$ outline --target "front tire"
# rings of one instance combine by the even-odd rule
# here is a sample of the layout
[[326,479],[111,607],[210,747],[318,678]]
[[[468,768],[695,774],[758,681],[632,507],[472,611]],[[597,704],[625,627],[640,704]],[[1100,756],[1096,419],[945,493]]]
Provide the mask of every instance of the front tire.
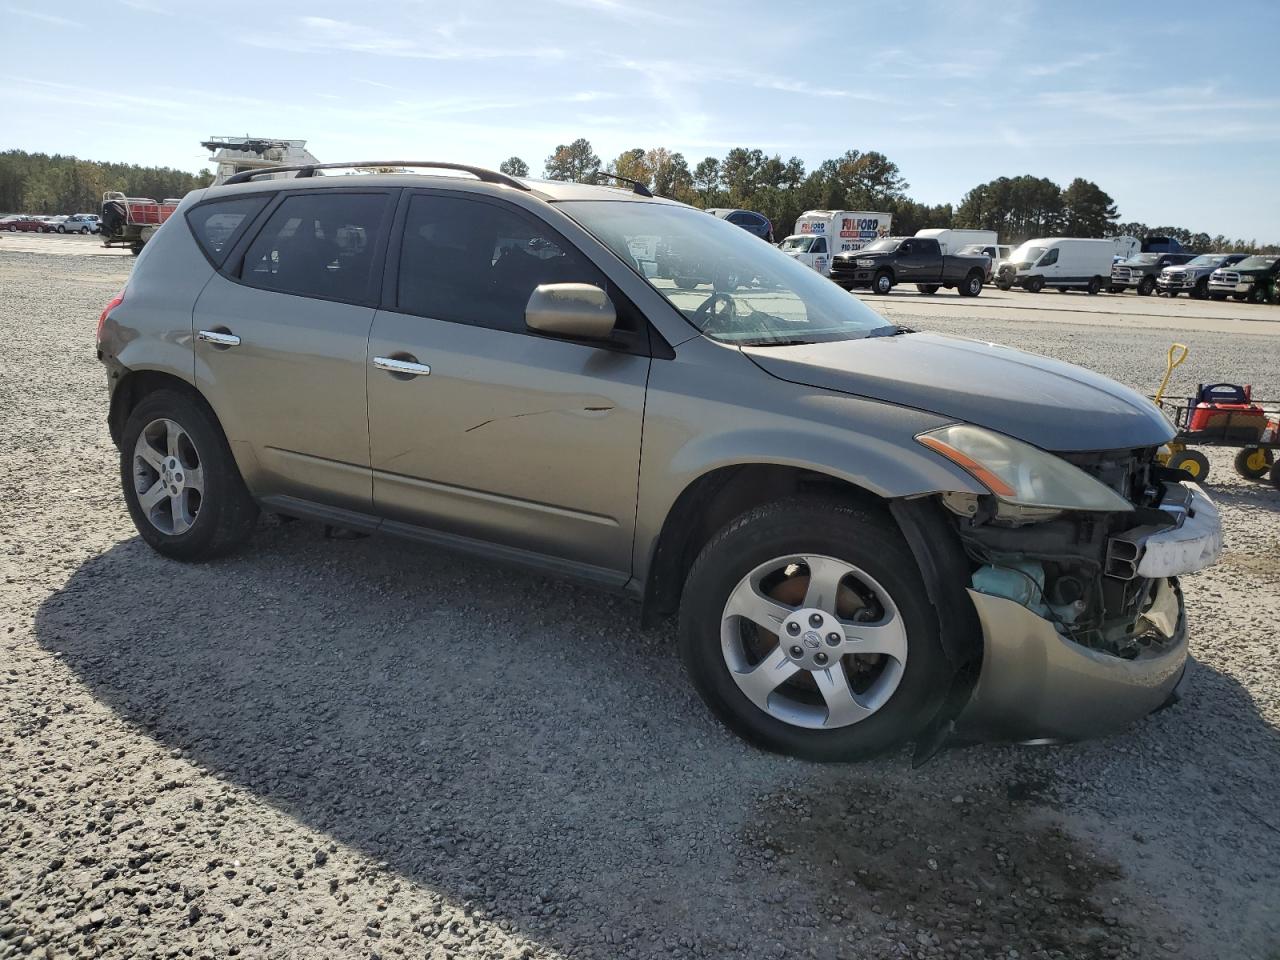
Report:
[[1184,449],[1173,454],[1166,465],[1171,469],[1179,469],[1185,471],[1197,482],[1205,482],[1208,476],[1210,467],[1207,457],[1202,453],[1196,450]]
[[1148,296],[1152,294],[1155,288],[1155,282],[1152,277],[1147,276],[1140,281],[1137,287],[1137,293],[1142,296]]
[[126,503],[138,533],[155,551],[177,560],[198,561],[225,555],[240,546],[251,534],[259,512],[239,473],[223,433],[210,412],[192,396],[172,390],[160,390],[146,396],[129,415],[121,435],[121,478]]
[[891,291],[894,284],[892,275],[887,271],[880,271],[875,276],[873,282],[873,289],[877,294],[884,295],[888,295]]
[[702,550],[687,578],[680,608],[680,654],[695,687],[712,711],[741,737],[765,749],[817,761],[845,761],[866,758],[898,746],[918,735],[936,713],[951,672],[940,644],[937,615],[928,600],[919,569],[897,526],[883,514],[835,499],[798,497],[755,507],[715,535]]
[[1086,290],[1087,294],[1091,296],[1095,296],[1099,294],[1103,285],[1103,281],[1101,277],[1095,276],[1088,283]]
[[1036,276],[1029,279],[1025,285],[1025,289],[1029,292],[1038,294],[1043,290],[1045,283],[1043,277]]

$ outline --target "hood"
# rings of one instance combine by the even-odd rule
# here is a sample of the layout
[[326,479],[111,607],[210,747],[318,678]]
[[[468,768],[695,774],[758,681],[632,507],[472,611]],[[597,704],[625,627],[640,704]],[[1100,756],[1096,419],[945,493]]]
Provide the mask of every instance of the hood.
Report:
[[1150,400],[1107,378],[1077,366],[993,344],[930,333],[921,333],[795,346],[742,348],[745,354],[768,373],[783,380],[918,409],[995,430],[1053,452],[1153,447],[1171,439],[1175,430]]

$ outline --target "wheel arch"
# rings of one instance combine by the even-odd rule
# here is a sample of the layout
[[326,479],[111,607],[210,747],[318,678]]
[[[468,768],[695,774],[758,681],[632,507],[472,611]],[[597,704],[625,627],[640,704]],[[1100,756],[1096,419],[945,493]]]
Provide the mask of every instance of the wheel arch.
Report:
[[651,626],[678,609],[686,575],[702,548],[716,532],[736,517],[757,506],[801,492],[821,491],[887,511],[888,500],[871,490],[830,473],[788,464],[760,462],[744,462],[712,468],[689,482],[675,499],[667,513],[649,555],[643,582],[642,624]]
[[111,392],[108,422],[111,439],[118,445],[126,422],[130,414],[145,397],[161,389],[169,389],[186,394],[201,404],[221,430],[221,422],[209,402],[192,383],[173,373],[157,369],[128,370],[121,376]]

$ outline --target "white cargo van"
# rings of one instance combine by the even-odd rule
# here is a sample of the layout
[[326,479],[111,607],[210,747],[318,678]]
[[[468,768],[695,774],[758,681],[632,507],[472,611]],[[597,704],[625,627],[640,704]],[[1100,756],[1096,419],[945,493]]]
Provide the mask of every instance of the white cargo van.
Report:
[[1090,295],[1100,293],[1110,276],[1115,244],[1109,239],[1041,238],[1027,241],[1013,251],[1008,262],[1002,266],[996,283],[1003,291],[1017,286],[1035,294],[1046,287],[1054,287],[1063,292],[1072,288],[1086,290]]
[[979,245],[983,247],[998,247],[998,236],[995,231],[970,229],[928,228],[917,231],[915,236],[937,240],[943,254],[958,254],[962,248],[972,245]]
[[796,222],[794,232],[778,245],[781,250],[826,276],[830,275],[831,257],[837,253],[858,250],[872,241],[890,235],[891,213],[863,211],[811,210],[803,213]]

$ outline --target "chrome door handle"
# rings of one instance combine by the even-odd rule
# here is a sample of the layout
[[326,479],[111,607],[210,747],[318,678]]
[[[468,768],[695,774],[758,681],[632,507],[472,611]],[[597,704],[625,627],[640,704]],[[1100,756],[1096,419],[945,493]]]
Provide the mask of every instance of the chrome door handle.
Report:
[[429,375],[431,371],[430,365],[414,361],[389,357],[374,357],[372,362],[376,368],[390,373],[412,376],[422,376]]
[[200,330],[197,334],[198,339],[207,342],[220,346],[230,347],[239,345],[241,342],[241,338],[234,334],[208,330]]

